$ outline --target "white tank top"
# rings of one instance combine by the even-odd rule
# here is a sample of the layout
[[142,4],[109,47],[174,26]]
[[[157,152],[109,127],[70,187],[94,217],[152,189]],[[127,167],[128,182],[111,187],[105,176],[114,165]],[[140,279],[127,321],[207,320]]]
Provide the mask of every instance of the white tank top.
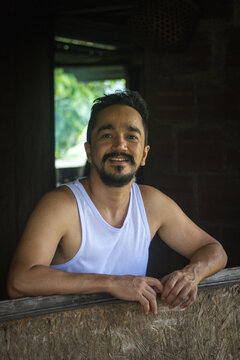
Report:
[[52,268],[68,272],[81,273],[90,273],[120,275],[138,275],[144,276],[146,272],[148,260],[148,253],[151,237],[145,210],[140,190],[137,184],[133,183],[130,194],[130,200],[127,215],[121,228],[116,228],[108,224],[103,218],[88,195],[78,178],[76,181],[66,184],[72,191],[75,196],[77,202],[82,232],[82,242],[80,248],[73,258],[64,264],[56,265],[51,265]]

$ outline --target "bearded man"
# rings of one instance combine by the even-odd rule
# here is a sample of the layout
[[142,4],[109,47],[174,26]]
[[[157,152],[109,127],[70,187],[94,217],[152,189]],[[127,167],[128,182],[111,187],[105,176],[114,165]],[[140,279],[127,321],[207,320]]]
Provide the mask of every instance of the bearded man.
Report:
[[[170,309],[179,305],[183,308],[189,306],[196,299],[198,283],[206,277],[226,266],[227,256],[219,242],[196,225],[187,217],[174,201],[158,190],[150,186],[136,184],[134,180],[139,167],[144,166],[150,148],[147,141],[147,122],[148,114],[145,102],[136,91],[123,91],[97,98],[93,105],[87,133],[86,151],[90,168],[89,176],[61,186],[45,195],[40,201],[30,217],[13,260],[9,274],[8,287],[9,296],[13,298],[29,296],[60,294],[88,294],[100,292],[107,292],[120,299],[140,302],[146,315],[149,311],[157,313],[156,293],[161,293],[161,298]],[[160,280],[146,276],[149,244],[156,233],[169,246],[182,255],[189,259],[189,265],[166,276]]]

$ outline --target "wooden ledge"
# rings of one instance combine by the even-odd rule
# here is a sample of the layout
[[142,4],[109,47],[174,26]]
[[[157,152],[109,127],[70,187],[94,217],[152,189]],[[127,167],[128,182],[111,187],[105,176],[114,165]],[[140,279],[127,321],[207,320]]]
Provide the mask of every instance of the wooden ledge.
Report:
[[233,267],[235,268],[230,268],[224,269],[213,275],[208,277],[201,282],[199,284],[199,289],[211,287],[216,287],[230,285],[238,283],[240,283],[240,267]]
[[[55,295],[49,296],[29,297],[12,300],[0,301],[0,321],[9,321],[23,318],[49,314],[50,313],[65,311],[100,305],[125,302],[122,300],[116,299],[109,294],[101,293],[102,294],[84,295]],[[240,283],[240,267],[225,269],[203,280],[199,285],[199,290],[211,287],[215,288]]]

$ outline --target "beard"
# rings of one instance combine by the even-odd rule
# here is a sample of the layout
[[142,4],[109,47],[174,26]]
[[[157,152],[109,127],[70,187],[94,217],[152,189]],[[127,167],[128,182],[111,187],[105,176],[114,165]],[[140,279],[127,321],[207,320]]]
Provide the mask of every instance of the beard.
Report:
[[[130,183],[133,178],[135,177],[137,170],[136,164],[134,159],[130,154],[126,154],[121,152],[113,152],[115,153],[106,154],[103,156],[102,163],[102,167],[98,168],[96,164],[93,161],[93,164],[95,167],[101,179],[105,185],[112,187],[122,187]],[[123,168],[124,170],[124,166],[120,165],[117,165],[113,168],[115,168],[115,173],[110,173],[105,170],[104,165],[107,159],[115,156],[123,156],[127,158],[131,163],[133,168],[130,172],[126,174],[122,174]]]
[[121,168],[124,168],[121,166],[116,166],[117,174],[113,174],[109,173],[104,169],[98,170],[99,175],[104,184],[111,187],[122,187],[126,185],[135,177],[136,171],[133,171],[126,174],[121,174],[122,170]]

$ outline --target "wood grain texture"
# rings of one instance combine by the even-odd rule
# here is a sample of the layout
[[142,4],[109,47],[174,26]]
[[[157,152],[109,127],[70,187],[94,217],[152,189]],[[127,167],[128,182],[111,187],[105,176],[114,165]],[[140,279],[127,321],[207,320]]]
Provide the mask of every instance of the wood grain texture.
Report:
[[199,360],[234,360],[238,360],[239,328],[239,297],[240,285],[236,284],[219,288],[205,288],[200,291],[197,300],[193,306],[185,310],[179,309],[169,310],[158,298],[158,305],[159,311],[157,317],[152,314],[145,316],[139,304],[130,302],[102,305],[35,317],[0,323],[0,358],[13,360],[20,359],[28,360],[55,359],[93,359],[108,359],[121,360],[126,359]]

